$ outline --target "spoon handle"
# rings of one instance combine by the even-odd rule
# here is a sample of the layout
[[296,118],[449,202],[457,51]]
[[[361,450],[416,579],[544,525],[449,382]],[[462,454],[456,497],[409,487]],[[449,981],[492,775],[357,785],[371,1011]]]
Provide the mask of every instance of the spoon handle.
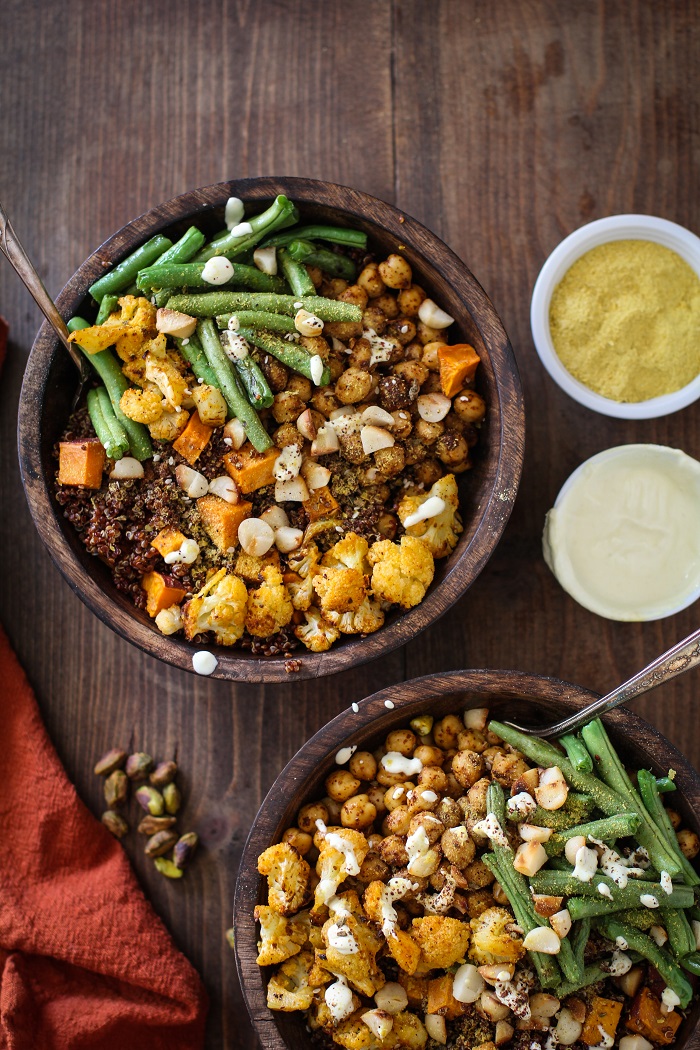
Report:
[[82,375],[84,371],[82,356],[73,343],[69,343],[67,326],[55,305],[16,234],[1,202],[0,203],[0,249],[13,267],[67,350]]
[[700,664],[700,628],[652,662],[632,677],[586,708],[553,726],[530,731],[534,734],[545,738],[558,736],[576,730],[593,718],[604,714],[621,704],[662,684]]

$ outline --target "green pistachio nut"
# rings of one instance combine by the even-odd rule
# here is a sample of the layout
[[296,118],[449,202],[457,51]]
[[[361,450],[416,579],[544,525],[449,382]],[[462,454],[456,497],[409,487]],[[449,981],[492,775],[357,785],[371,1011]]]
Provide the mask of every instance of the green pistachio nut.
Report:
[[117,748],[105,752],[95,765],[94,770],[95,775],[102,776],[107,776],[124,765],[127,756],[125,751]]
[[156,857],[154,860],[154,865],[160,873],[169,878],[176,879],[180,878],[184,875],[182,869],[177,868],[173,862],[163,857]]
[[128,778],[122,770],[116,769],[106,779],[104,783],[104,795],[108,808],[113,809],[121,806],[126,803],[128,794]]
[[144,785],[137,789],[135,796],[139,804],[146,812],[155,817],[159,817],[163,815],[164,811],[164,799],[162,794],[157,789]]

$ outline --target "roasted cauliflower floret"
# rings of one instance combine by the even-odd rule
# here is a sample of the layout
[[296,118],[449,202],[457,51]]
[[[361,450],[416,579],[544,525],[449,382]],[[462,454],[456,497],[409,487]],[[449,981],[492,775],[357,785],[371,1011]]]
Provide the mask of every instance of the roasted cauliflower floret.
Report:
[[400,545],[389,540],[375,541],[369,552],[369,561],[373,568],[371,586],[375,598],[399,605],[406,610],[421,602],[434,576],[434,561],[430,550],[424,542],[411,536],[405,535],[401,537]]
[[311,1005],[315,990],[308,984],[309,974],[314,962],[314,955],[308,951],[303,951],[284,962],[269,980],[267,991],[267,1005],[269,1009],[287,1012],[308,1009]]
[[226,402],[220,390],[206,383],[202,384],[195,383],[192,388],[192,398],[197,408],[198,414],[202,422],[213,427],[223,426],[226,421],[228,410]]
[[[357,991],[362,995],[371,996],[385,983],[385,977],[376,962],[376,956],[383,945],[383,939],[376,934],[364,916],[349,915],[340,919],[333,915],[323,926],[325,948],[316,951],[316,962],[337,977],[342,977]],[[346,952],[334,946],[332,941],[338,937],[339,929],[347,932],[346,940],[352,939],[354,951]]]
[[292,918],[288,918],[266,905],[257,905],[254,912],[254,917],[260,924],[260,939],[258,943],[258,956],[256,960],[259,966],[275,965],[299,953],[307,940],[310,922],[308,913],[302,913]]
[[288,554],[288,562],[290,569],[298,574],[303,580],[314,576],[318,569],[321,559],[320,553],[316,544],[312,542]]
[[[458,491],[454,474],[449,474],[437,480],[430,490],[423,495],[405,496],[398,505],[398,515],[406,530],[407,535],[421,539],[428,547],[434,558],[442,558],[450,554],[456,545],[458,537],[463,528],[458,509]],[[442,510],[428,518],[406,528],[405,523],[411,515],[415,514],[428,499],[434,497],[440,499],[445,506]]]
[[370,571],[370,566],[368,562],[368,543],[364,538],[354,533],[348,533],[324,554],[322,561],[323,566],[352,568],[367,576]]
[[412,923],[411,935],[418,944],[422,953],[422,961],[428,969],[440,968],[445,969],[464,959],[468,950],[470,937],[470,925],[455,918],[434,915],[415,918]]
[[362,1007],[339,1024],[331,1034],[334,1042],[347,1050],[380,1050],[380,1047],[387,1047],[386,1043],[380,1043],[362,1019],[362,1013],[366,1012],[366,1007]]
[[319,596],[321,609],[324,614],[331,612],[339,613],[354,612],[360,608],[367,596],[364,573],[354,568],[337,567],[335,568],[323,566],[313,579],[314,589]]
[[313,652],[326,652],[340,636],[340,631],[325,620],[317,608],[306,608],[305,613],[305,623],[295,627],[294,634],[304,644],[306,648]]
[[123,394],[120,400],[120,407],[123,413],[132,420],[144,424],[152,424],[159,420],[164,413],[163,397],[157,386],[148,384],[145,389],[129,388]]
[[394,1022],[391,1032],[381,1045],[388,1050],[398,1050],[403,1047],[407,1050],[423,1050],[428,1041],[428,1034],[426,1029],[418,1016],[410,1011],[402,1011],[394,1016]]
[[316,871],[320,880],[316,887],[313,912],[318,913],[330,898],[334,896],[338,887],[347,877],[357,875],[369,849],[369,844],[362,833],[349,829],[337,827],[330,827],[314,836],[320,852],[316,865]]
[[305,903],[311,870],[308,864],[289,843],[283,842],[270,847],[262,853],[258,859],[258,872],[268,878],[268,903],[273,910],[284,916],[294,915]]
[[251,635],[258,637],[267,637],[276,633],[289,623],[292,618],[294,609],[280,572],[273,565],[262,570],[262,582],[260,586],[249,593],[245,627]]
[[284,581],[290,596],[294,608],[299,611],[305,611],[309,609],[315,597],[315,593],[313,587],[313,577],[308,577],[304,580],[298,573],[292,572],[288,572],[284,574]]
[[244,628],[248,595],[245,585],[237,576],[227,574],[224,568],[210,578],[202,590],[182,606],[183,625],[187,639],[190,640],[200,632],[213,631],[218,643],[224,645],[232,645],[242,637]]
[[158,356],[151,350],[145,356],[145,373],[146,379],[158,388],[166,402],[166,409],[171,411],[181,405],[186,395],[187,383],[175,361],[170,355]]
[[374,632],[384,624],[384,614],[378,602],[366,597],[358,609],[354,611],[342,612],[329,611],[324,614],[325,618],[336,627],[343,634],[365,634]]
[[149,434],[156,440],[173,442],[186,426],[189,418],[189,413],[183,409],[178,411],[168,412],[164,411],[160,418],[153,423],[149,425]]
[[118,302],[119,308],[119,313],[112,313],[107,323],[111,322],[114,317],[120,321],[127,322],[143,331],[145,337],[156,336],[156,323],[157,309],[148,299],[142,296],[126,295],[119,298]]
[[482,912],[478,917],[471,919],[470,924],[472,932],[471,945],[469,953],[471,960],[481,965],[515,962],[522,958],[525,953],[521,936],[515,930],[515,920],[512,914],[502,907],[491,907]]

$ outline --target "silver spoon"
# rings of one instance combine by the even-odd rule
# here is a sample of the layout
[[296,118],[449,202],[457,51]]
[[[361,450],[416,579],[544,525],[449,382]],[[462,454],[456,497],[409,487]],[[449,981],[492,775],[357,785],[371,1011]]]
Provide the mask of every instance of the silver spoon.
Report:
[[595,717],[604,714],[631,699],[653,689],[662,684],[700,664],[700,628],[653,661],[632,677],[601,698],[592,703],[579,712],[555,724],[540,728],[524,727],[512,722],[505,723],[525,734],[545,738],[558,737],[564,734],[573,732]]
[[77,404],[86,384],[92,377],[90,366],[78,348],[68,340],[69,333],[65,322],[45,288],[43,283],[16,234],[0,201],[0,249],[11,264],[43,313],[53,328],[57,336],[70,355],[80,374],[80,382],[73,399],[72,408]]

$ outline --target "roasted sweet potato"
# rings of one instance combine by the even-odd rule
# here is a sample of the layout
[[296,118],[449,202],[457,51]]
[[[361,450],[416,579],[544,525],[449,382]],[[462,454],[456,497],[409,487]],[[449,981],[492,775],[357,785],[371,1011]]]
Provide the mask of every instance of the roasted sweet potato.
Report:
[[614,1000],[604,998],[596,995],[592,1001],[587,1013],[586,1018],[581,1036],[581,1040],[591,1046],[599,1046],[604,1040],[603,1032],[610,1040],[614,1040],[622,1009],[622,1003]]
[[451,346],[444,345],[439,347],[438,354],[441,387],[444,395],[451,398],[458,394],[465,384],[473,381],[477,366],[480,362],[480,358],[474,349],[470,344],[455,344]]
[[442,976],[428,981],[428,991],[427,1014],[440,1014],[449,1020],[463,1015],[467,1009],[467,1005],[456,1000],[452,994],[453,978],[451,974],[446,974]]
[[642,1036],[655,1044],[671,1044],[674,1040],[676,1032],[681,1022],[681,1015],[674,1010],[668,1013],[661,1012],[661,1002],[647,987],[643,986],[633,1000],[626,1023],[627,1029]]
[[163,557],[180,549],[181,546],[186,537],[183,533],[174,528],[169,527],[161,530],[151,542],[151,546],[155,548]]
[[275,479],[272,472],[275,463],[280,453],[279,448],[273,447],[262,453],[257,452],[249,442],[240,449],[230,452],[223,457],[226,469],[238,486],[242,493],[247,494],[274,483]]
[[330,518],[334,517],[340,506],[332,495],[330,490],[326,485],[312,491],[308,500],[306,500],[302,503],[311,523],[321,519]]
[[387,939],[387,948],[403,972],[409,975],[415,973],[421,958],[420,948],[408,933],[397,928],[393,935]]
[[213,542],[224,553],[238,544],[238,530],[241,522],[251,514],[252,504],[243,500],[236,504],[231,504],[218,496],[209,494],[197,499],[197,508],[204,527]]
[[81,441],[65,441],[59,443],[59,467],[58,480],[59,484],[99,489],[102,483],[102,477],[106,459],[106,453],[101,443],[96,439],[86,439]]
[[186,459],[189,464],[193,465],[210,440],[214,428],[202,422],[197,411],[193,411],[184,429],[172,444],[173,449]]
[[398,983],[405,989],[408,999],[408,1006],[415,1008],[422,1009],[428,994],[428,979],[424,977],[418,977],[410,975],[402,969],[399,969],[398,976]]
[[187,593],[180,585],[176,578],[156,572],[151,572],[143,576],[141,583],[142,588],[146,591],[147,599],[146,610],[151,617],[155,617],[159,612],[181,602]]

